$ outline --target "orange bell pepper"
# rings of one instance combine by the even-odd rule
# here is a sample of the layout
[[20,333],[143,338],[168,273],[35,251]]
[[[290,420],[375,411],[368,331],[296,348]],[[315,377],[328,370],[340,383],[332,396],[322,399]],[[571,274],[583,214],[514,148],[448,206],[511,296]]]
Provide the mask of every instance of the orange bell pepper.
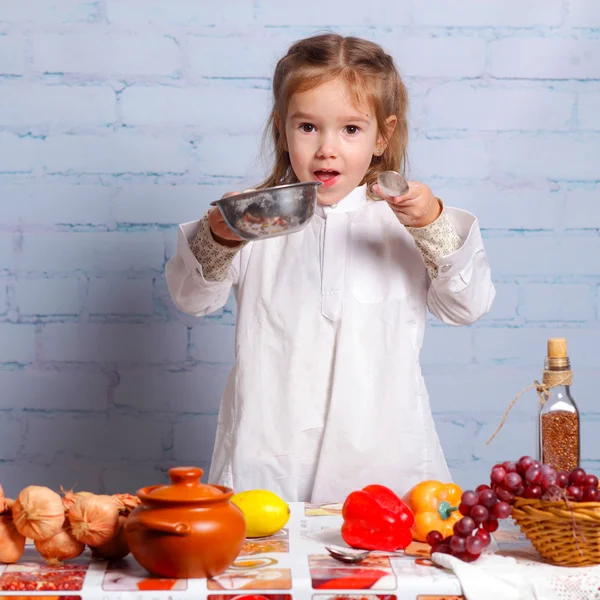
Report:
[[438,530],[445,538],[453,533],[453,525],[464,516],[458,511],[458,506],[461,500],[462,492],[460,487],[452,483],[444,483],[432,480],[426,480],[416,485],[402,498],[414,514],[415,522],[411,530],[414,539],[423,542],[430,531]]

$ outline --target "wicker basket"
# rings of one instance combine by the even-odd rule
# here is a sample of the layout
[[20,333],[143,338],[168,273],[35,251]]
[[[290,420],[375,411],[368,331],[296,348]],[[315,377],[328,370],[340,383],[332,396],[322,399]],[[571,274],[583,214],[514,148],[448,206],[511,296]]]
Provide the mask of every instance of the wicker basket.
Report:
[[600,564],[600,502],[572,502],[567,506],[565,501],[550,502],[537,499],[515,498],[511,516],[545,561],[562,566],[586,566]]

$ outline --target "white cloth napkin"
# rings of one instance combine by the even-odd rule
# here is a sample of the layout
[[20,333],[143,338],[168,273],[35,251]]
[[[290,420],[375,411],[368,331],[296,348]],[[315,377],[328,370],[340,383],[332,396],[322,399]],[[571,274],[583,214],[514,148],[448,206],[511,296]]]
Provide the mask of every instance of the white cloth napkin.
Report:
[[466,600],[590,600],[600,597],[600,567],[572,568],[554,566],[532,560],[517,560],[511,557],[494,554],[482,554],[478,560],[473,563],[466,563],[447,554],[433,553],[432,560],[437,564],[452,571],[460,582]]

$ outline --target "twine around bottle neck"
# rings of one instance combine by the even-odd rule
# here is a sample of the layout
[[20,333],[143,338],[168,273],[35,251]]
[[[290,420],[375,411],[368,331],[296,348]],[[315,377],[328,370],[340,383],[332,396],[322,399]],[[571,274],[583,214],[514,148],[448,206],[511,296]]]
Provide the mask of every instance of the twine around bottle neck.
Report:
[[545,369],[543,373],[542,383],[536,381],[519,392],[515,397],[505,412],[499,426],[486,443],[488,446],[503,426],[510,411],[520,397],[530,389],[535,388],[542,406],[546,403],[550,396],[550,389],[561,386],[570,386],[572,383],[572,372],[570,369],[560,370]]

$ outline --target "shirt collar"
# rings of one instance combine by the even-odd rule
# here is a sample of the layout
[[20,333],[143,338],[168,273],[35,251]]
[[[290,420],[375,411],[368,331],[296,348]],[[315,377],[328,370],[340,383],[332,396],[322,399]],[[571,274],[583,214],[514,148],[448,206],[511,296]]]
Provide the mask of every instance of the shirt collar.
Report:
[[366,192],[367,186],[365,184],[356,188],[336,204],[331,206],[324,206],[317,203],[315,213],[321,217],[326,218],[328,214],[337,213],[344,213],[357,210],[365,205],[369,202]]

